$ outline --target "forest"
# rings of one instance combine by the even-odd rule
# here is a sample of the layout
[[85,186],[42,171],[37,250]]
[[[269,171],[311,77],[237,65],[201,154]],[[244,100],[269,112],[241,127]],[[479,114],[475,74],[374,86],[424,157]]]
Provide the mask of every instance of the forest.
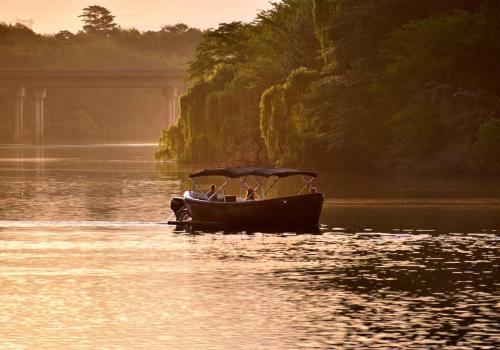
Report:
[[[72,33],[66,30],[50,35],[40,35],[25,26],[0,23],[0,68],[101,69],[147,69],[178,68],[183,67],[194,55],[196,46],[200,42],[202,31],[184,24],[166,25],[156,31],[147,31],[143,32],[133,28],[121,28],[109,10],[100,6],[88,6],[79,16],[82,21],[82,30],[77,33]],[[159,89],[65,89],[48,89],[45,102],[46,116],[46,131],[45,140],[49,143],[70,143],[144,141],[156,141],[159,136],[159,130],[166,127],[164,100]],[[13,132],[14,98],[12,89],[0,89],[0,143],[8,143],[13,141]],[[30,118],[26,118],[26,134],[30,133]],[[26,114],[29,115],[30,103],[25,103]],[[30,91],[27,91],[26,101],[30,99]]]
[[490,0],[285,0],[274,4],[271,9],[259,13],[252,23],[222,23],[217,28],[205,31],[189,65],[191,88],[181,99],[181,114],[175,125],[162,132],[157,158],[193,162],[231,164],[260,164],[301,167],[342,172],[443,174],[496,173],[500,171],[500,19],[500,1]]

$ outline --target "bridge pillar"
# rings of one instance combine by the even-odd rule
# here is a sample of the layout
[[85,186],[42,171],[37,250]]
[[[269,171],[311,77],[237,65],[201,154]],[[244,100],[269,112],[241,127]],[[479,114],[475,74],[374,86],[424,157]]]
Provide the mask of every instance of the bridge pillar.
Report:
[[178,105],[177,86],[167,86],[162,89],[162,95],[164,96],[166,104],[166,114],[167,128],[175,124],[178,110]]
[[34,90],[33,103],[34,118],[35,140],[35,145],[43,145],[44,129],[44,100],[46,97],[46,88],[37,88]]
[[14,142],[18,144],[23,142],[24,128],[24,106],[25,88],[21,87],[16,90],[15,113],[17,114],[15,115],[14,134]]

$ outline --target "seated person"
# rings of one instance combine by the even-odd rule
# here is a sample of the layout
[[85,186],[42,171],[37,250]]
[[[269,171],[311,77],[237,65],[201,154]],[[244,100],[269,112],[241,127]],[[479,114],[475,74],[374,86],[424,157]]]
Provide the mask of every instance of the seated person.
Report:
[[255,193],[253,189],[254,188],[249,188],[247,191],[246,195],[246,199],[247,201],[251,201],[255,200]]
[[207,199],[209,200],[216,201],[217,199],[216,191],[216,187],[213,183],[210,187],[210,191],[206,193]]

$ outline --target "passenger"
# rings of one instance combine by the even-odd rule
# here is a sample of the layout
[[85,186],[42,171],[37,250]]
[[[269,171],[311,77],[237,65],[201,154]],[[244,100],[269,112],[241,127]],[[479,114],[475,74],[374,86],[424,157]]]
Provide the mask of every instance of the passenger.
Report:
[[253,189],[254,188],[249,188],[247,191],[246,196],[246,200],[249,201],[254,201],[255,199],[255,193]]
[[318,193],[317,192],[317,188],[315,187],[310,187],[309,193],[312,194]]
[[213,183],[210,187],[210,191],[206,193],[207,199],[209,200],[216,201],[217,199],[216,191],[216,187]]

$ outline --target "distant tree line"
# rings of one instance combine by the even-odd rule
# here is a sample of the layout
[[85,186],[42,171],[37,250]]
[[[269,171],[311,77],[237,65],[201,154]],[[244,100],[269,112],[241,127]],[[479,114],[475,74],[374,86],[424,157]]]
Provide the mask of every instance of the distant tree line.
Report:
[[183,161],[204,162],[255,163],[332,169],[336,171],[446,173],[495,172],[500,168],[500,1],[490,0],[285,0],[258,14],[252,23],[224,23],[204,33],[189,68],[193,85],[181,101],[181,115],[176,125],[163,132],[157,157],[161,159],[175,157]]
[[[0,68],[56,68],[95,69],[148,69],[179,68],[185,65],[194,55],[196,46],[200,42],[202,31],[184,24],[166,25],[157,31],[148,31],[142,32],[134,28],[122,28],[114,22],[114,17],[107,8],[99,6],[88,6],[80,16],[84,25],[83,30],[76,33],[64,30],[52,35],[37,34],[25,26],[0,23]],[[46,101],[46,140],[53,143],[72,142],[99,142],[141,140],[157,140],[159,131],[166,126],[166,108],[159,89],[49,89]],[[14,109],[14,98],[12,89],[0,89],[0,143],[12,142],[12,133]],[[32,126],[32,120],[26,117],[25,121],[28,135]],[[30,113],[30,103],[25,103],[26,115]],[[28,90],[27,102],[30,98]]]

